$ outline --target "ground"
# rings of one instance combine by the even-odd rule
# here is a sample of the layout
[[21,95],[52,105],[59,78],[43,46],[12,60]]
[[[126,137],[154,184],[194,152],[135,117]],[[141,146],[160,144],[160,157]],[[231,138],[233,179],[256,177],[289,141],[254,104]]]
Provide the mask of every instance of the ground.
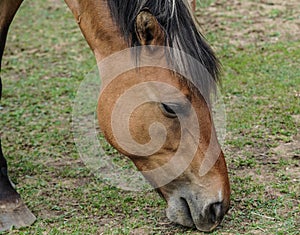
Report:
[[[1,133],[4,151],[9,163],[11,177],[23,199],[38,219],[33,226],[19,230],[13,229],[10,234],[202,234],[194,230],[185,228],[169,223],[164,214],[165,202],[154,192],[127,192],[107,185],[100,179],[93,175],[80,159],[73,140],[71,122],[72,105],[78,86],[85,76],[95,65],[95,61],[70,12],[61,0],[44,0],[42,1],[25,1],[11,28],[3,64],[2,76],[4,88],[1,104]],[[226,107],[227,120],[226,139],[223,145],[228,165],[232,192],[231,209],[221,225],[213,234],[299,234],[300,220],[299,194],[300,138],[300,69],[300,7],[298,1],[258,0],[241,1],[233,0],[205,0],[198,4],[197,16],[203,32],[216,51],[223,65],[223,75],[222,92]]]
[[[274,0],[262,0],[250,1],[230,0],[226,1],[220,0],[213,1],[206,0],[212,4],[205,5],[205,1],[200,1],[197,16],[201,24],[209,33],[216,33],[224,40],[219,40],[218,43],[223,44],[224,42],[234,45],[238,48],[251,45],[261,45],[264,43],[275,43],[281,41],[296,41],[300,39],[300,31],[299,33],[300,21],[299,15],[300,13],[299,4],[297,0],[284,1]],[[201,10],[201,6],[205,6],[204,10]]]

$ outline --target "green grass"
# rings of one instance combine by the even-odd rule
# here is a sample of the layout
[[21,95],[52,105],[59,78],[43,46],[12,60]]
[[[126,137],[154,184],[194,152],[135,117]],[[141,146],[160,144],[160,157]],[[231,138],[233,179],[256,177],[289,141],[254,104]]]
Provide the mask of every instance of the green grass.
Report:
[[[9,234],[176,234],[198,234],[197,231],[184,228],[169,223],[164,214],[165,202],[154,192],[141,193],[124,191],[107,185],[93,175],[81,162],[74,143],[71,128],[72,103],[77,89],[84,77],[95,65],[95,61],[70,12],[64,4],[45,1],[25,1],[11,28],[1,74],[4,85],[0,125],[3,148],[9,164],[11,177],[27,205],[38,218],[32,227],[9,231]],[[280,41],[276,43],[244,46],[242,50],[222,39],[222,31],[208,34],[210,42],[218,46],[218,54],[223,64],[223,94],[226,105],[227,119],[227,139],[224,147],[227,161],[232,189],[232,206],[221,226],[212,234],[299,234],[299,218],[300,214],[299,197],[299,149],[282,155],[271,150],[276,147],[294,142],[300,128],[300,123],[294,118],[300,115],[300,98],[296,94],[300,92],[300,56],[299,41]],[[282,14],[274,10],[268,17],[278,17]]]

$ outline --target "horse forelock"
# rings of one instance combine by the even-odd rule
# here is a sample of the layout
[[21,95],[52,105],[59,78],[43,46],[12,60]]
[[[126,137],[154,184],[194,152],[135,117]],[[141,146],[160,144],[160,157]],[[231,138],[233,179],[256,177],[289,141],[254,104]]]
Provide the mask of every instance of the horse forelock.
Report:
[[[122,35],[130,47],[140,46],[140,43],[135,32],[135,20],[138,14],[144,9],[146,9],[152,13],[156,18],[162,29],[165,33],[165,45],[183,52],[191,56],[194,60],[188,59],[181,53],[167,55],[167,57],[175,58],[174,60],[180,71],[188,71],[192,80],[190,88],[195,91],[201,89],[199,93],[209,99],[210,90],[215,92],[216,84],[219,80],[220,63],[219,62],[210,46],[206,42],[204,37],[198,29],[196,21],[192,13],[187,0],[108,0],[107,2],[113,19],[119,28]],[[203,69],[207,71],[210,76],[203,76]],[[198,66],[200,62],[202,66]]]

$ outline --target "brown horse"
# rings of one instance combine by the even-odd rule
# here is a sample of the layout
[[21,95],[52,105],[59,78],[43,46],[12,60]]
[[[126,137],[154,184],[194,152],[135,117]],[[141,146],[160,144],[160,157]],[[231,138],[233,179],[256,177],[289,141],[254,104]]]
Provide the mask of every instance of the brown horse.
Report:
[[[167,202],[167,217],[173,222],[190,227],[195,227],[202,231],[211,231],[220,223],[229,207],[230,191],[227,169],[223,153],[218,142],[211,114],[210,95],[218,80],[219,64],[213,52],[197,28],[189,5],[191,1],[184,0],[65,0],[96,58],[102,79],[113,75],[113,79],[104,80],[97,110],[100,127],[106,138],[117,150],[130,158],[145,177]],[[35,218],[24,205],[8,179],[6,162],[1,150],[0,193],[0,221],[1,231],[13,225],[17,227],[31,224]],[[0,58],[2,58],[8,28],[22,0],[0,0]],[[116,73],[115,70],[129,62],[134,64],[134,68]],[[119,99],[128,91],[132,91],[133,97],[120,104]],[[141,102],[137,108],[132,103],[145,95],[154,98]],[[122,128],[122,123],[125,118],[128,122],[128,136]],[[130,47],[130,53],[120,57],[114,56]],[[145,88],[141,93],[135,88],[138,83]],[[116,107],[121,107],[122,113],[116,113]],[[154,143],[154,148],[147,146]]]

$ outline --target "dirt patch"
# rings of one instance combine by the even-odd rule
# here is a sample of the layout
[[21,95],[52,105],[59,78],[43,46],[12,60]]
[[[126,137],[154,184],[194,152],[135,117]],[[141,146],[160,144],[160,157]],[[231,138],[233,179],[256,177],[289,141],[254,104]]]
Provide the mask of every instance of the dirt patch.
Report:
[[204,29],[205,34],[210,33],[221,32],[222,40],[217,40],[220,42],[225,41],[236,46],[240,47],[251,44],[258,44],[266,42],[274,42],[286,40],[295,41],[300,39],[300,5],[298,0],[283,1],[277,0],[244,1],[236,0],[216,0],[207,7],[198,7],[197,14],[199,22]]
[[289,143],[285,143],[281,144],[275,148],[271,149],[273,150],[271,151],[281,156],[288,157],[288,158],[299,159],[300,161],[300,134],[299,134],[294,137],[293,136],[293,141]]
[[[289,160],[293,160],[297,162],[294,165],[290,166],[285,169],[290,176],[291,176],[293,181],[296,182],[300,182],[300,130],[299,130],[297,135],[294,136],[291,142],[287,143],[282,143],[278,146],[270,150],[273,154],[274,153],[284,159]],[[300,126],[300,115],[294,115],[293,117],[297,126]]]
[[64,4],[62,0],[48,0],[49,5],[48,9],[56,9],[61,7],[65,5]]

